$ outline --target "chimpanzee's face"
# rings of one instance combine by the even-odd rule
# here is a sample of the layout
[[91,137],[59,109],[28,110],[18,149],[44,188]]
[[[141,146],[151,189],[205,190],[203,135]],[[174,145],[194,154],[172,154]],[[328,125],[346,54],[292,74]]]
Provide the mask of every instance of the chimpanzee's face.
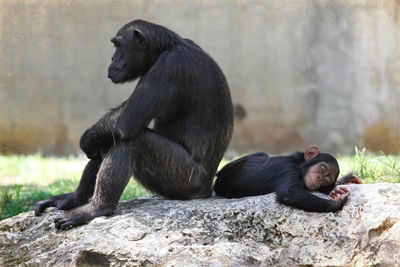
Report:
[[112,60],[108,68],[108,76],[112,81],[114,83],[122,83],[133,80],[146,73],[151,66],[148,61],[150,52],[147,49],[147,41],[145,36],[140,30],[133,27],[127,27],[127,24],[118,32],[116,36],[111,39],[111,41],[114,45],[115,51],[112,57]]
[[305,172],[304,181],[305,185],[308,190],[316,190],[322,187],[323,187],[334,184],[337,178],[338,174],[336,169],[325,162],[319,162],[309,167],[306,173]]

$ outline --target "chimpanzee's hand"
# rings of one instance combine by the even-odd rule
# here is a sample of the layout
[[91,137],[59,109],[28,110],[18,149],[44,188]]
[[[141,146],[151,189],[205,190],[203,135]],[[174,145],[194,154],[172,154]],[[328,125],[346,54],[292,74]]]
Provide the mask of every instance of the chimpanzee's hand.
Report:
[[101,157],[101,156],[102,151],[107,151],[110,145],[110,139],[107,135],[99,133],[99,132],[93,129],[93,127],[88,129],[87,129],[81,137],[80,140],[80,147],[85,154],[86,154],[89,159],[97,159]]
[[336,208],[339,210],[342,209],[343,206],[347,201],[350,194],[350,191],[346,188],[340,188],[333,190],[330,194],[330,196],[334,199]]
[[86,154],[88,158],[93,159],[97,156],[98,152],[95,145],[93,141],[94,140],[93,136],[94,137],[92,133],[91,128],[88,128],[83,134],[80,139],[80,147],[85,154]]
[[350,195],[350,191],[346,188],[339,188],[334,190],[329,194],[334,200],[338,200],[346,198]]
[[350,173],[340,178],[340,179],[335,183],[339,185],[348,184],[363,184],[363,183],[359,177],[358,177],[356,173],[350,172]]

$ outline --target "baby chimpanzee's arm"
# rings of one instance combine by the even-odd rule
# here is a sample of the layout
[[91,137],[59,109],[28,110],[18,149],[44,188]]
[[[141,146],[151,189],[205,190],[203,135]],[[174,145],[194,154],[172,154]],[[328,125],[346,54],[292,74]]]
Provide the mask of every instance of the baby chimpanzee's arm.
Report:
[[342,209],[343,205],[347,202],[350,193],[347,189],[343,188],[339,190],[335,190],[335,195],[331,195],[332,199],[325,199],[311,193],[311,192],[299,187],[291,186],[289,188],[285,188],[281,187],[276,190],[277,199],[280,203],[284,204],[300,209],[307,211],[314,212],[334,212]]

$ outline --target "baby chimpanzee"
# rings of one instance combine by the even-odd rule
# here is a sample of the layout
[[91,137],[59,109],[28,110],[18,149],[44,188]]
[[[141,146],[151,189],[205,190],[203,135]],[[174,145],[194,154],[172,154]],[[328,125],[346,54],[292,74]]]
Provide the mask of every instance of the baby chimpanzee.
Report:
[[[269,157],[266,153],[259,153],[251,154],[233,161],[222,168],[217,174],[217,179],[215,185],[215,191],[217,195],[230,198],[235,198],[265,194],[276,192],[278,202],[285,204],[307,211],[318,212],[333,212],[341,209],[346,202],[350,193],[347,188],[342,188],[334,190],[336,184],[362,183],[355,173],[350,173],[340,179],[336,182],[339,172],[339,166],[337,160],[329,154],[325,153],[321,153],[317,147],[313,146],[306,149],[304,153],[299,152],[288,156]],[[310,193],[315,190],[330,195],[333,199],[326,199]]]

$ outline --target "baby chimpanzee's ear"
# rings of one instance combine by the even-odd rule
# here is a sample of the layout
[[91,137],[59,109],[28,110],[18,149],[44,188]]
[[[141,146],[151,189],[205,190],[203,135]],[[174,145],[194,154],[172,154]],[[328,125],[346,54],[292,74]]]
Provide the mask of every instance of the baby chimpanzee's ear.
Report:
[[309,160],[319,155],[320,151],[319,151],[318,147],[314,146],[309,146],[311,147],[308,147],[304,153],[304,156],[305,160]]

